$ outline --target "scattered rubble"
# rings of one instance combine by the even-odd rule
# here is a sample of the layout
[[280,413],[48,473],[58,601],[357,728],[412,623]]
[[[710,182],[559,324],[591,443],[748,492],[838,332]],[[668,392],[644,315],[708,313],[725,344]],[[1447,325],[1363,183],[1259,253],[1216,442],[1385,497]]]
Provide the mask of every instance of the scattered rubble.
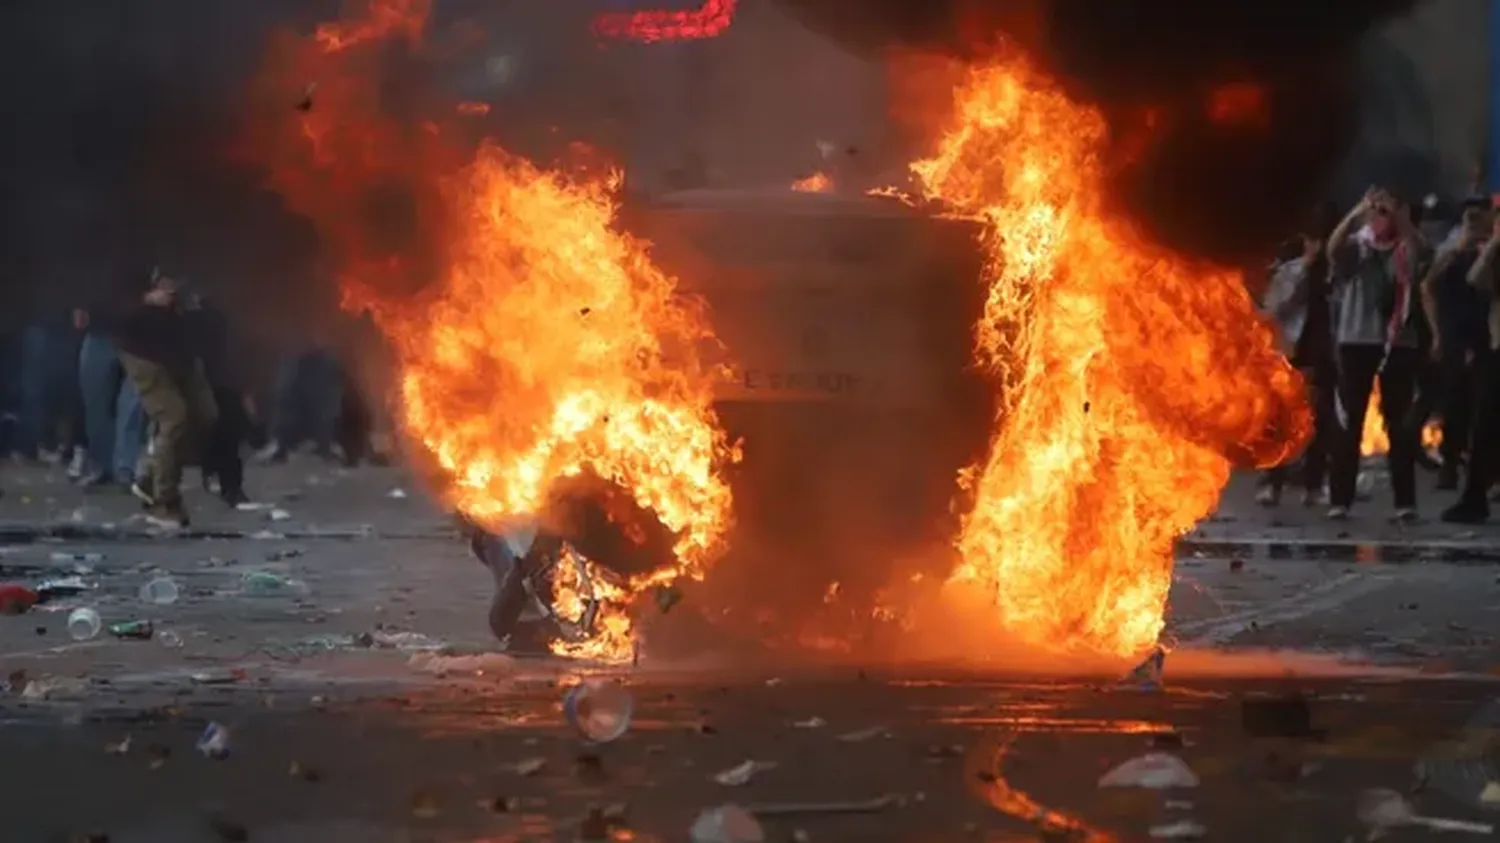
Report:
[[1424,827],[1436,831],[1448,831],[1489,835],[1495,832],[1492,824],[1445,818],[1427,817],[1416,814],[1412,805],[1400,792],[1385,788],[1373,788],[1362,792],[1357,800],[1356,816],[1370,831],[1371,837],[1378,837],[1395,828],[1414,826]]
[[1195,840],[1202,839],[1207,836],[1207,828],[1201,824],[1191,819],[1182,819],[1173,822],[1151,826],[1148,833],[1151,838],[1167,840]]

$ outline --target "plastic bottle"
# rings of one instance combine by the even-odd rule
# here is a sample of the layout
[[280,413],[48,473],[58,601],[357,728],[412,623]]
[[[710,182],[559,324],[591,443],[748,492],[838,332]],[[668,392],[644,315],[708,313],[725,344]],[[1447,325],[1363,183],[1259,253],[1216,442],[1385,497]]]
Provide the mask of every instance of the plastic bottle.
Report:
[[139,594],[141,599],[146,602],[158,605],[169,605],[175,603],[179,597],[179,590],[174,580],[166,575],[157,575],[140,587]]
[[564,700],[564,711],[568,720],[584,737],[596,743],[606,743],[617,739],[629,729],[632,720],[634,701],[630,692],[618,684],[594,680],[586,680],[570,689]]
[[253,571],[245,574],[242,579],[242,590],[246,595],[257,596],[300,595],[308,591],[307,586],[301,581],[265,571]]
[[70,613],[67,622],[67,629],[71,638],[76,641],[85,641],[90,640],[98,636],[102,628],[102,621],[98,612],[91,608],[81,607]]

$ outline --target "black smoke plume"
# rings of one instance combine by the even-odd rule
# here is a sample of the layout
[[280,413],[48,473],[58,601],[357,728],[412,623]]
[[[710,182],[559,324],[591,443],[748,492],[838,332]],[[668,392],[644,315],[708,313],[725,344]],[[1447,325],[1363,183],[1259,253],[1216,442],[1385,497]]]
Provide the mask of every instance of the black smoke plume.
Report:
[[[1358,128],[1357,45],[1362,35],[1381,21],[1411,11],[1415,0],[938,0],[776,0],[810,26],[856,49],[872,53],[897,46],[977,57],[994,48],[998,31],[1042,55],[1046,66],[1061,77],[1073,95],[1099,105],[1124,139],[1134,133],[1145,110],[1156,110],[1160,130],[1142,158],[1120,168],[1119,194],[1129,208],[1165,241],[1191,253],[1233,261],[1255,259],[1319,199]],[[1221,86],[1250,84],[1263,91],[1267,120],[1259,127],[1220,125],[1209,118],[1208,102]]]

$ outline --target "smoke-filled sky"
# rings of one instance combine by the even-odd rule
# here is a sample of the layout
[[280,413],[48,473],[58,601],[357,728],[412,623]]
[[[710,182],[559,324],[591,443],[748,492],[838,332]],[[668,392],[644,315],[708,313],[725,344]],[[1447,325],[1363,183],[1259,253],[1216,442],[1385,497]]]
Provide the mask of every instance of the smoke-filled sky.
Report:
[[[12,321],[30,305],[57,312],[138,270],[160,262],[246,306],[275,300],[279,323],[292,311],[328,306],[332,292],[312,274],[316,242],[309,228],[286,215],[257,172],[233,159],[246,90],[272,29],[300,27],[337,15],[339,0],[115,0],[10,0],[1,12],[0,116],[5,120],[4,220],[0,240],[0,305]],[[1046,44],[1079,91],[1123,115],[1143,99],[1189,101],[1220,77],[1265,80],[1274,88],[1275,133],[1258,137],[1217,134],[1190,120],[1122,184],[1144,217],[1184,246],[1227,253],[1265,236],[1293,204],[1312,196],[1350,138],[1356,102],[1343,73],[1345,49],[1378,15],[1401,12],[1412,0],[1260,0],[1095,2],[1091,0],[1051,0]],[[600,58],[585,25],[594,0],[439,0],[431,37],[456,37],[456,20],[477,20],[494,49],[523,52],[522,74],[545,79],[533,100],[506,113],[510,131],[535,117],[536,125],[586,123],[590,113],[621,112],[618,93],[581,69]],[[1017,2],[914,0],[776,0],[776,4],[842,41],[927,41],[974,41],[972,23],[983,9],[1015,10]],[[482,71],[453,77],[455,94],[484,93]],[[608,136],[605,120],[582,135]]]

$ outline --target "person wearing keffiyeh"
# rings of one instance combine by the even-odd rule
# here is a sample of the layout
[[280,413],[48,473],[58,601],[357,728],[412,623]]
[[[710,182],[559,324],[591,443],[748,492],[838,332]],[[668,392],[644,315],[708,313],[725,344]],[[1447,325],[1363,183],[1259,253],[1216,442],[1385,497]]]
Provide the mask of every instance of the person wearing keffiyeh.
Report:
[[[1414,396],[1415,378],[1420,363],[1415,320],[1421,237],[1411,219],[1409,207],[1385,190],[1372,189],[1333,231],[1328,240],[1338,381],[1334,406],[1339,429],[1332,457],[1329,518],[1346,519],[1354,500],[1361,455],[1360,446],[1368,401],[1378,378],[1382,414],[1386,420],[1405,420]],[[1387,423],[1391,449],[1387,455],[1395,500],[1395,519],[1404,522],[1416,520],[1416,461],[1420,443],[1418,433],[1405,425]]]

